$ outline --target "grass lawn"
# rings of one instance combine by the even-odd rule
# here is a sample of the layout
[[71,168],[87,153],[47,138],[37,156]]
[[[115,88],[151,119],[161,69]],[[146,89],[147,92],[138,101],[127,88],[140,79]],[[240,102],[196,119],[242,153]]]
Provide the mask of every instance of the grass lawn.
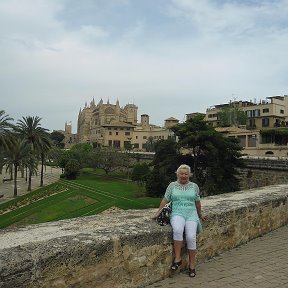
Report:
[[72,218],[97,214],[113,206],[123,209],[142,209],[158,207],[161,200],[160,198],[138,197],[142,194],[139,187],[134,183],[130,181],[116,179],[115,175],[109,176],[96,174],[84,173],[76,180],[66,181],[68,180],[60,180],[56,183],[40,188],[27,194],[0,205],[0,228],[22,226],[33,224]]

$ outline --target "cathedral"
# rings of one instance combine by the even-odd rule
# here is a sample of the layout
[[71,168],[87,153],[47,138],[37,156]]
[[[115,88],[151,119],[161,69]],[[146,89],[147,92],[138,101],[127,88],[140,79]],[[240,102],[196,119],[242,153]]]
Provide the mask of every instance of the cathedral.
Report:
[[149,116],[146,114],[142,114],[140,123],[138,123],[137,116],[138,107],[133,104],[127,104],[121,108],[118,99],[115,104],[110,104],[108,99],[107,103],[104,103],[102,99],[96,104],[94,98],[88,106],[85,102],[85,107],[79,111],[77,127],[77,134],[73,135],[71,132],[71,125],[65,124],[65,147],[68,148],[77,143],[89,143],[95,147],[113,147],[121,149],[126,149],[129,147],[136,151],[145,151],[147,141],[153,142],[170,137],[174,134],[169,128],[180,121],[172,117],[166,119],[164,127],[157,126],[149,123]]

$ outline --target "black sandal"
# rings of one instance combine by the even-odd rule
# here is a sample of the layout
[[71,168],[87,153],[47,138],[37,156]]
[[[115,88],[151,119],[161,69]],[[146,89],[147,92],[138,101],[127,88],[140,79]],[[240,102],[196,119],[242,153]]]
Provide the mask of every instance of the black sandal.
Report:
[[189,268],[189,277],[195,277],[196,275],[196,270],[194,269]]
[[181,260],[177,262],[173,262],[171,268],[171,270],[175,271],[181,266],[182,262],[182,260]]

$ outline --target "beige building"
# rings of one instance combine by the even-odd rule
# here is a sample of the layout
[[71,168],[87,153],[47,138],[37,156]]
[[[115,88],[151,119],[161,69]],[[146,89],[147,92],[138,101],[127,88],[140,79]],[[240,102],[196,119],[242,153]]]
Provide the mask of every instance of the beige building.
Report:
[[[284,135],[282,136],[275,136],[280,129],[288,130],[288,95],[283,96],[277,96],[267,97],[266,100],[260,100],[259,102],[243,101],[232,102],[228,104],[223,104],[217,105],[211,108],[207,109],[205,119],[209,123],[218,131],[225,134],[228,137],[234,137],[238,138],[243,148],[242,153],[251,156],[267,156],[288,157],[288,137]],[[224,107],[236,107],[240,110],[244,111],[247,117],[247,125],[242,125],[238,127],[220,127],[220,119],[218,114]],[[262,132],[270,129],[275,129],[275,132],[270,135],[265,134]]]
[[149,116],[146,114],[141,115],[141,122],[137,123],[137,113],[138,107],[133,104],[128,104],[121,108],[118,99],[115,104],[110,104],[109,99],[105,105],[102,98],[96,106],[94,98],[90,104],[90,105],[85,104],[85,108],[79,110],[77,132],[77,143],[90,143],[94,146],[100,146],[113,147],[123,149],[128,148],[137,151],[145,151],[147,143],[155,142],[161,139],[166,139],[174,134],[169,128],[180,121],[172,117],[165,120],[165,125],[162,127],[150,124]]
[[288,157],[288,138],[282,138],[282,143],[280,143],[271,138],[261,134],[259,129],[252,130],[248,130],[240,128],[234,127],[216,127],[215,130],[226,135],[228,137],[236,137],[239,141],[242,147],[243,147],[242,154],[250,156],[267,157],[267,156],[284,157]]
[[247,121],[246,125],[248,129],[257,129],[277,127],[288,127],[288,94],[283,96],[276,96],[268,97],[264,100],[260,100],[259,102],[245,101],[236,101],[225,104],[216,105],[206,110],[206,115],[205,120],[209,123],[214,127],[220,127],[220,117],[218,113],[223,109],[227,107],[236,108],[240,110],[244,111],[247,117]]

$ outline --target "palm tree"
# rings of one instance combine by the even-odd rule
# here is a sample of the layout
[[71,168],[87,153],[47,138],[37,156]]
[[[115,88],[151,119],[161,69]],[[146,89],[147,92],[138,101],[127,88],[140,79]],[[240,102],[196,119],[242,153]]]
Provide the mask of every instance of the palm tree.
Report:
[[32,174],[35,173],[35,165],[37,157],[41,158],[41,181],[40,185],[43,186],[43,167],[44,163],[45,155],[51,146],[49,132],[48,134],[48,129],[43,128],[40,123],[41,119],[37,116],[33,117],[27,116],[18,121],[16,130],[21,136],[26,143],[31,145],[31,160],[28,166],[29,171],[28,186],[28,191],[31,191],[31,182]]
[[3,164],[6,165],[6,171],[12,171],[12,173],[14,184],[14,197],[17,197],[17,174],[18,170],[27,165],[30,158],[30,153],[31,149],[30,145],[25,142],[18,137],[15,136],[13,140],[13,144],[8,146],[5,150],[5,154],[4,152],[5,157],[3,160]]
[[13,124],[9,122],[14,120],[12,119],[14,118],[9,117],[5,112],[4,110],[0,110],[0,174],[2,174],[2,169],[4,165],[3,162],[4,158],[4,154],[3,153],[8,146],[12,144],[11,141],[12,141],[11,132],[12,127],[13,129]]
[[13,124],[9,122],[15,120],[7,115],[4,110],[0,110],[0,147],[5,148],[9,144],[11,139],[10,137],[11,133],[11,129],[13,128]]
[[[41,167],[41,171],[40,186],[42,187],[44,182],[43,179],[44,171],[44,167],[45,161],[52,146],[52,144],[50,140],[49,136],[45,137],[41,137],[40,150],[40,155]],[[45,136],[44,134],[43,136]]]
[[[37,155],[32,152],[30,147],[30,151],[29,156],[25,164],[28,169],[28,186],[27,191],[31,191],[32,189],[32,175],[37,175],[38,167],[38,162]],[[31,145],[29,144],[25,143],[28,145]]]

